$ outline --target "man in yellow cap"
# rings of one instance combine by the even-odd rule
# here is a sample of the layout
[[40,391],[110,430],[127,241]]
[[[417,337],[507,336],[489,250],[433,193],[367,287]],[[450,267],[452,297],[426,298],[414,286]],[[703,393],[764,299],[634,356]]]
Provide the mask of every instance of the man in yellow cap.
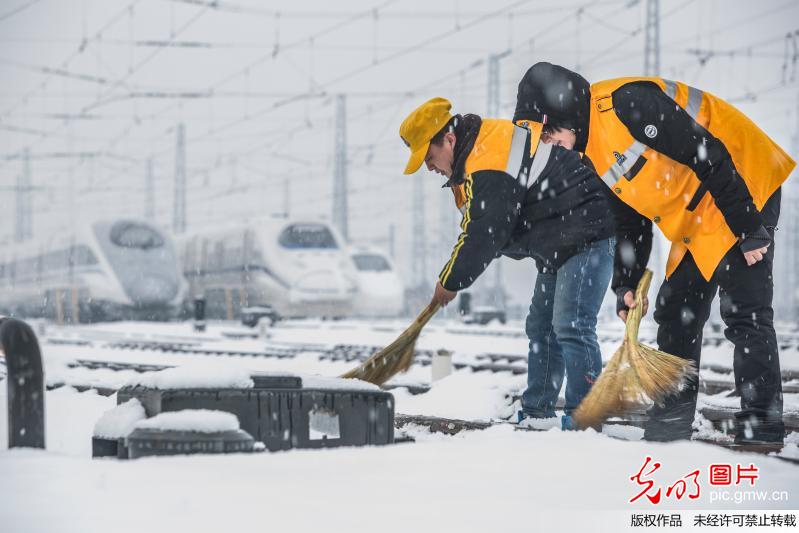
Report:
[[415,173],[422,166],[447,178],[446,186],[452,191],[457,208],[462,212],[461,233],[438,278],[432,301],[444,306],[461,290],[470,286],[496,257],[534,258],[539,272],[526,325],[529,344],[528,389],[523,393],[520,417],[545,418],[555,417],[555,405],[565,375],[567,379],[564,427],[570,427],[570,416],[601,371],[601,358],[595,331],[597,315],[611,276],[614,229],[597,175],[582,164],[578,153],[539,142],[542,124],[532,122],[521,128],[508,120],[482,118],[476,115],[452,115],[450,101],[435,97],[415,109],[402,123],[399,134],[412,152],[404,173]]

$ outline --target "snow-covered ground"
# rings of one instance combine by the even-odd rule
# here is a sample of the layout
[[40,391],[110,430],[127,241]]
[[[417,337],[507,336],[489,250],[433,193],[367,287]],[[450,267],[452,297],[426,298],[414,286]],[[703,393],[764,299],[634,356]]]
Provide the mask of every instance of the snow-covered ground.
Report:
[[[46,392],[47,451],[5,450],[6,442],[0,442],[0,528],[5,532],[144,532],[266,530],[299,531],[540,531],[625,531],[635,513],[682,513],[683,529],[689,531],[694,513],[799,510],[799,466],[773,457],[739,453],[697,442],[658,444],[640,441],[640,429],[625,427],[606,428],[605,432],[517,431],[507,424],[451,436],[432,434],[417,425],[403,428],[416,442],[380,447],[309,450],[243,455],[166,457],[125,461],[91,459],[91,435],[96,422],[116,404],[116,397],[78,391],[68,386]],[[227,365],[254,370],[334,377],[355,366],[355,362],[319,360],[319,353],[310,349],[291,358],[235,357],[107,348],[107,343],[118,338],[166,340],[240,351],[263,351],[265,345],[313,344],[320,348],[337,344],[386,345],[407,325],[400,321],[366,322],[295,321],[271,329],[269,338],[229,338],[222,334],[247,332],[235,324],[212,324],[206,334],[194,334],[189,324],[118,323],[70,328],[47,327],[42,342],[47,382],[115,388],[132,380],[153,379],[129,370],[69,368],[67,363],[79,359],[200,368]],[[526,375],[463,369],[431,384],[429,366],[416,365],[394,382],[432,385],[428,393],[414,395],[402,388],[393,390],[397,412],[476,420],[508,418],[513,412],[512,396],[524,390]],[[519,325],[465,326],[452,322],[433,322],[421,337],[417,349],[453,351],[454,362],[479,363],[478,355],[490,353],[525,355],[527,346]],[[707,479],[711,464],[754,465],[758,470],[755,486],[712,487]],[[663,494],[656,506],[642,497],[629,503],[644,488],[632,481],[649,456],[662,466],[648,477]],[[699,498],[665,496],[666,489],[699,469]],[[704,359],[729,368],[732,357],[729,344],[703,350]],[[0,434],[6,435],[6,383],[0,381]],[[799,368],[797,351],[783,351],[783,368]],[[799,434],[793,432],[783,454],[799,456]],[[710,395],[701,401],[724,407],[731,399]],[[86,345],[52,344],[47,339],[90,340]],[[799,410],[797,395],[786,394],[786,409]],[[604,358],[610,357],[617,346],[610,340],[602,344]]]

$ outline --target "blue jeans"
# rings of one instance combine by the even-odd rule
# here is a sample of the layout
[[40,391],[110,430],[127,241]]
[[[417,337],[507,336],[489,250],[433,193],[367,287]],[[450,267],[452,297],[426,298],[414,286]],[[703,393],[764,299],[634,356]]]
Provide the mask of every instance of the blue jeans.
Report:
[[555,416],[555,406],[565,373],[567,379],[565,395],[565,414],[570,415],[580,403],[602,370],[602,360],[596,333],[597,316],[611,277],[615,242],[613,238],[594,242],[582,252],[570,258],[554,273],[538,273],[529,313],[526,322],[526,332],[529,339],[528,374],[528,386],[522,396],[522,410],[527,417],[546,418]]

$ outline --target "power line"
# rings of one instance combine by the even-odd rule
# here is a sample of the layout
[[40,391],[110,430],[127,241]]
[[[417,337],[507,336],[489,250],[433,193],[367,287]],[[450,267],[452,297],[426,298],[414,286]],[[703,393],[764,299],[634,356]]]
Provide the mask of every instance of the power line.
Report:
[[[341,11],[290,11],[273,9],[255,8],[218,0],[167,0],[173,2],[208,7],[220,11],[263,16],[273,18],[278,16],[282,19],[340,19],[360,14],[359,12]],[[452,9],[442,11],[393,11],[382,14],[380,18],[395,19],[427,20],[444,18],[453,16]],[[564,8],[561,6],[540,8],[517,12],[521,16],[540,16],[541,13]],[[456,14],[460,17],[481,17],[485,12],[477,11],[461,11]],[[630,0],[617,0],[597,3],[603,5],[623,3],[630,3]],[[567,5],[566,9],[571,9]]]
[[726,98],[725,100],[730,103],[749,101],[753,102],[759,100],[764,95],[777,91],[787,89],[795,88],[798,82],[794,81],[787,83],[781,82],[764,86],[759,89],[752,91],[747,91],[747,92],[731,98]]
[[[73,52],[61,63],[60,68],[66,69],[74,58],[83,53],[88,44],[99,39],[104,31],[110,28],[123,17],[137,4],[142,0],[134,0],[113,16],[96,32],[92,38],[85,38],[81,40],[76,50]],[[19,102],[0,114],[0,118],[6,118],[17,108],[21,105],[25,104],[29,96],[45,88],[50,78],[49,74],[36,88],[28,92]]]
[[[109,92],[102,95],[91,104],[82,108],[80,112],[82,114],[86,113],[95,107],[99,102],[103,98],[117,87],[124,84],[125,81],[158,54],[163,49],[158,49],[141,61],[135,67],[131,67],[127,73],[121,78],[113,82]],[[172,34],[171,38],[175,38],[193,24],[205,11],[200,11],[186,23],[184,23],[178,31]],[[39,137],[38,142],[50,137],[54,133],[60,131],[68,122],[65,123],[62,127]],[[135,2],[129,5],[129,9],[132,14],[133,8]],[[33,144],[28,144],[24,149],[30,149]],[[70,167],[69,172],[73,171],[76,167]],[[114,141],[110,146],[114,147]]]
[[332,205],[332,220],[344,239],[348,241],[348,198],[347,175],[347,162],[346,95],[336,95],[335,137],[334,187],[334,199]]
[[[275,104],[272,108],[266,111],[270,111],[276,108],[286,104],[305,99],[305,97],[301,96],[297,96],[292,98],[291,98],[284,102],[279,102]],[[350,21],[346,21],[343,23],[337,24],[332,27],[326,29],[321,31],[316,34],[317,38],[320,35],[327,33],[341,26]],[[235,74],[228,76],[216,84],[224,83],[237,73],[233,73]],[[237,72],[240,73],[245,71],[249,68],[255,65],[259,61],[255,61],[257,62],[253,63],[248,67]],[[218,128],[214,131],[208,131],[209,134],[217,133],[221,130]],[[222,127],[221,129],[225,129],[230,126],[235,125],[232,123]],[[358,18],[362,17],[365,13],[362,13],[353,18]],[[116,142],[122,136],[119,136],[113,141]],[[236,121],[236,123],[242,122],[242,120]],[[508,10],[508,7],[505,7],[504,10]],[[307,39],[302,40],[297,42],[301,42]],[[418,44],[417,46],[413,48],[418,48]],[[616,3],[614,2],[608,2],[611,3]],[[175,37],[173,34],[173,38]],[[409,52],[404,53],[410,53]],[[124,131],[123,134],[124,136]]]
[[0,57],[0,63],[10,65],[20,69],[47,74],[93,83],[104,85],[110,84],[111,80],[97,76],[81,73],[72,72],[62,68],[55,68],[44,66],[28,64]]
[[[378,7],[360,13],[341,22],[334,24],[315,33],[307,37],[294,42],[299,43],[326,35],[372,13],[376,9],[381,9],[395,2],[397,0],[388,0]],[[262,56],[244,68],[236,71],[221,79],[210,86],[208,90],[211,91],[233,79],[247,72],[251,69],[268,59],[276,56],[278,50],[276,48],[273,53]],[[107,150],[114,145],[131,131],[134,126],[141,122],[139,117],[134,117],[133,124],[130,125],[112,140],[103,151]],[[295,96],[279,102],[272,106],[272,110],[292,102],[301,100],[301,96]],[[175,105],[171,104],[164,109],[160,110],[158,114],[163,114]],[[171,34],[170,39],[175,39],[179,32]],[[290,48],[295,44],[292,43],[282,49]],[[129,8],[132,9],[133,4],[129,4]]]
[[0,22],[12,17],[21,12],[41,1],[42,0],[31,0],[26,3],[19,6],[7,12],[0,15]]
[[[85,113],[101,105],[107,96],[126,81],[145,65],[151,61],[154,57],[169,46],[163,46],[158,48],[134,66],[128,70],[126,74],[112,83],[108,91],[100,96],[92,103],[82,108],[80,113]],[[182,33],[197,21],[201,17],[205,14],[205,10],[199,11],[170,36],[170,41]]]
[[[319,93],[313,93],[299,94],[274,103],[271,107],[254,114],[247,115],[237,120],[230,122],[191,139],[188,140],[193,142],[201,138],[223,131],[241,123],[264,117],[263,116],[279,108],[292,103],[310,98],[321,98],[326,97],[326,93],[321,92]],[[471,21],[467,24],[460,27],[457,31],[470,27],[489,18],[493,17],[515,6],[524,3],[529,0],[522,0],[493,12],[479,20]],[[370,68],[374,68],[376,64],[370,64],[365,67],[354,70],[345,75],[323,85],[327,85],[334,82],[340,81],[346,77],[350,77]],[[406,54],[402,51],[382,60],[384,62]],[[443,38],[441,34],[425,41],[428,43],[436,41]],[[308,127],[309,126],[305,125],[295,129],[294,133]],[[408,48],[415,50],[419,48],[419,43]],[[321,34],[333,30],[329,28],[318,33]],[[249,152],[265,147],[260,145]],[[452,30],[445,33],[450,35]],[[226,79],[230,79],[229,75]]]
[[[721,27],[712,29],[703,33],[703,37],[713,37],[717,35],[742,26],[750,26],[754,21],[784,10],[796,6],[796,2],[792,0],[771,10],[760,11],[755,15],[748,15],[741,19]],[[680,45],[686,40],[684,39],[674,40],[663,45],[665,47],[671,47],[676,45]]]
[[[374,96],[378,98],[382,101],[398,101],[397,108],[399,108],[404,100],[413,96],[422,90],[418,88],[414,91],[404,92],[399,92],[395,94],[387,95],[386,94],[386,98],[382,98],[382,95],[375,94]],[[275,136],[280,134],[280,132],[274,132],[274,133],[267,134],[271,137],[267,146],[273,146],[276,144],[280,145],[283,141],[283,139],[279,139],[275,140]],[[481,68],[486,65],[484,60],[478,65],[473,63],[471,67],[467,70],[466,68],[460,69],[455,73],[465,72]],[[325,94],[320,92],[314,99],[314,100],[325,103],[326,106],[325,100],[329,102],[328,98]],[[153,113],[147,120],[164,119],[168,119],[162,116],[157,113]],[[442,78],[438,83],[451,81],[451,78],[448,80]],[[281,129],[285,134],[285,124],[281,124]],[[211,134],[217,138],[219,137],[218,132]],[[354,116],[349,118],[352,120],[356,120],[358,116]],[[304,125],[297,131],[300,131],[307,128]],[[390,124],[386,123],[386,132],[389,128]],[[314,127],[319,128],[319,122],[317,122]],[[362,152],[369,149],[367,148],[362,148],[361,151]],[[131,122],[135,122],[135,117],[131,118]],[[177,96],[176,100],[181,100],[181,98]],[[175,107],[176,103],[168,107]],[[432,83],[428,83],[427,86],[433,85]],[[569,14],[569,18],[573,16],[573,14]],[[136,125],[134,123],[133,128],[135,129]],[[290,95],[295,97],[298,95]],[[365,115],[362,112],[361,116]],[[221,98],[221,92],[219,96]]]
[[[591,57],[585,64],[593,68],[609,63],[615,62],[619,58],[606,58],[605,61],[596,61],[606,56],[611,52],[629,41],[630,37],[635,37],[641,33],[644,28],[642,25],[639,25],[631,30],[621,39]],[[687,0],[659,17],[661,23],[675,14],[695,0]]]

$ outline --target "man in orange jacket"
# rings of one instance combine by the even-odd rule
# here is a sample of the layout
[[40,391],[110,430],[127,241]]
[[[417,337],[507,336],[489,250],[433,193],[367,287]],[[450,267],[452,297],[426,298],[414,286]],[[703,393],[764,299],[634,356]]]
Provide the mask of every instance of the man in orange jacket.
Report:
[[[783,442],[784,436],[780,366],[772,309],[774,233],[779,215],[780,187],[796,164],[788,155],[740,111],[718,97],[682,83],[659,78],[620,78],[590,84],[577,74],[546,62],[532,66],[520,82],[515,119],[545,121],[543,140],[585,153],[605,185],[617,223],[617,244],[611,288],[616,292],[619,316],[625,321],[628,308],[634,305],[633,292],[648,261],[651,248],[653,221],[672,243],[664,281],[658,293],[654,317],[659,326],[658,343],[661,350],[699,362],[703,330],[715,292],[719,290],[726,337],[735,345],[733,364],[736,390],[741,395],[741,410],[736,414],[737,442]],[[644,438],[652,440],[690,439],[699,383],[693,380],[685,389],[650,410]]]

